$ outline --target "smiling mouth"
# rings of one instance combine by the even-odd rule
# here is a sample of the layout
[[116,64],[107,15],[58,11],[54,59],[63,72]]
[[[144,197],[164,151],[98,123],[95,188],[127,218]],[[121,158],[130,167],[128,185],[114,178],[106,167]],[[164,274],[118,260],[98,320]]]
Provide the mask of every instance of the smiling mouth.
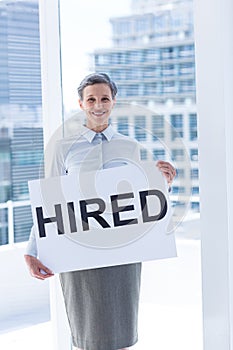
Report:
[[106,113],[104,112],[92,112],[93,115],[98,117],[103,115]]

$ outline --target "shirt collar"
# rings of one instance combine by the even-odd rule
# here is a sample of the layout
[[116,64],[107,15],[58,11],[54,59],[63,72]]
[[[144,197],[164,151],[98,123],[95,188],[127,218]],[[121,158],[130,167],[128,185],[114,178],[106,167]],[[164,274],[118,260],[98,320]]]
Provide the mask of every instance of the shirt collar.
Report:
[[[85,126],[82,127],[81,135],[86,138],[86,140],[90,143],[92,142],[96,134],[96,132],[90,129]],[[116,133],[112,126],[110,124],[106,129],[102,131],[102,133],[108,141],[110,141],[115,133]]]

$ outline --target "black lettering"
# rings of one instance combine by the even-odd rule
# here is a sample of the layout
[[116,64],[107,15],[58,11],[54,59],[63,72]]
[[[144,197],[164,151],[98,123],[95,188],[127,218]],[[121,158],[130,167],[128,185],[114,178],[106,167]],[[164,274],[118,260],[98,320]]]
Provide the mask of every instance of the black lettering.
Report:
[[77,228],[75,216],[74,209],[74,203],[72,202],[68,202],[67,205],[68,212],[69,218],[70,227],[71,233],[76,232],[77,232]]
[[[89,217],[93,217],[103,228],[109,228],[110,226],[106,221],[106,220],[99,215],[105,211],[106,205],[105,207],[105,203],[102,199],[98,198],[92,198],[94,199],[81,200],[80,203],[80,207],[81,215],[83,230],[85,231],[89,230],[89,224],[88,219]],[[93,211],[87,212],[87,205],[91,205],[89,204],[98,204],[99,208],[97,210]]]
[[53,207],[55,207],[55,216],[53,217],[44,218],[43,215],[43,211],[42,207],[37,207],[36,209],[37,219],[39,231],[39,236],[42,237],[46,237],[45,226],[45,224],[55,222],[57,223],[57,228],[58,234],[64,234],[64,227],[62,213],[60,204],[57,204]]
[[[158,190],[146,190],[148,191],[143,191],[139,192],[140,196],[141,209],[142,211],[143,222],[157,221],[160,220],[166,215],[167,211],[167,202],[166,198],[162,192]],[[153,195],[159,197],[161,209],[159,213],[158,214],[149,216],[147,202],[147,197]]]
[[118,213],[122,212],[134,210],[134,206],[133,205],[123,206],[119,206],[118,204],[118,200],[123,199],[134,198],[134,194],[132,193],[123,193],[125,194],[114,195],[110,196],[111,200],[113,215],[114,226],[122,226],[126,225],[137,224],[138,222],[137,218],[131,219],[120,220],[120,214]]

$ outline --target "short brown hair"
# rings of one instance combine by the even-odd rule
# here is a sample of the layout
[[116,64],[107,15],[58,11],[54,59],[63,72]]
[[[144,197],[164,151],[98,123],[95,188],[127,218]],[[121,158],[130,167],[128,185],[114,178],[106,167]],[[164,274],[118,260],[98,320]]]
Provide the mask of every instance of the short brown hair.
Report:
[[114,99],[117,93],[117,87],[116,85],[106,73],[93,73],[88,75],[81,81],[81,82],[77,90],[78,90],[78,93],[81,100],[83,99],[83,91],[85,87],[96,84],[100,84],[102,83],[106,84],[110,87],[112,95],[112,99],[113,97]]

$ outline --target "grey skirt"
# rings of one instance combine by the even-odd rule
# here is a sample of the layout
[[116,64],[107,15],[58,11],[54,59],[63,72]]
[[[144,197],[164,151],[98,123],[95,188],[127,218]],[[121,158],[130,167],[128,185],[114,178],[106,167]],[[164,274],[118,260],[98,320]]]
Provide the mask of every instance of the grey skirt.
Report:
[[141,263],[135,263],[87,270],[68,272],[60,274],[60,279],[64,297],[66,309],[72,336],[73,345],[82,349],[89,350],[114,350],[129,347],[136,343],[138,338],[137,326],[138,320],[138,312],[141,272]]

